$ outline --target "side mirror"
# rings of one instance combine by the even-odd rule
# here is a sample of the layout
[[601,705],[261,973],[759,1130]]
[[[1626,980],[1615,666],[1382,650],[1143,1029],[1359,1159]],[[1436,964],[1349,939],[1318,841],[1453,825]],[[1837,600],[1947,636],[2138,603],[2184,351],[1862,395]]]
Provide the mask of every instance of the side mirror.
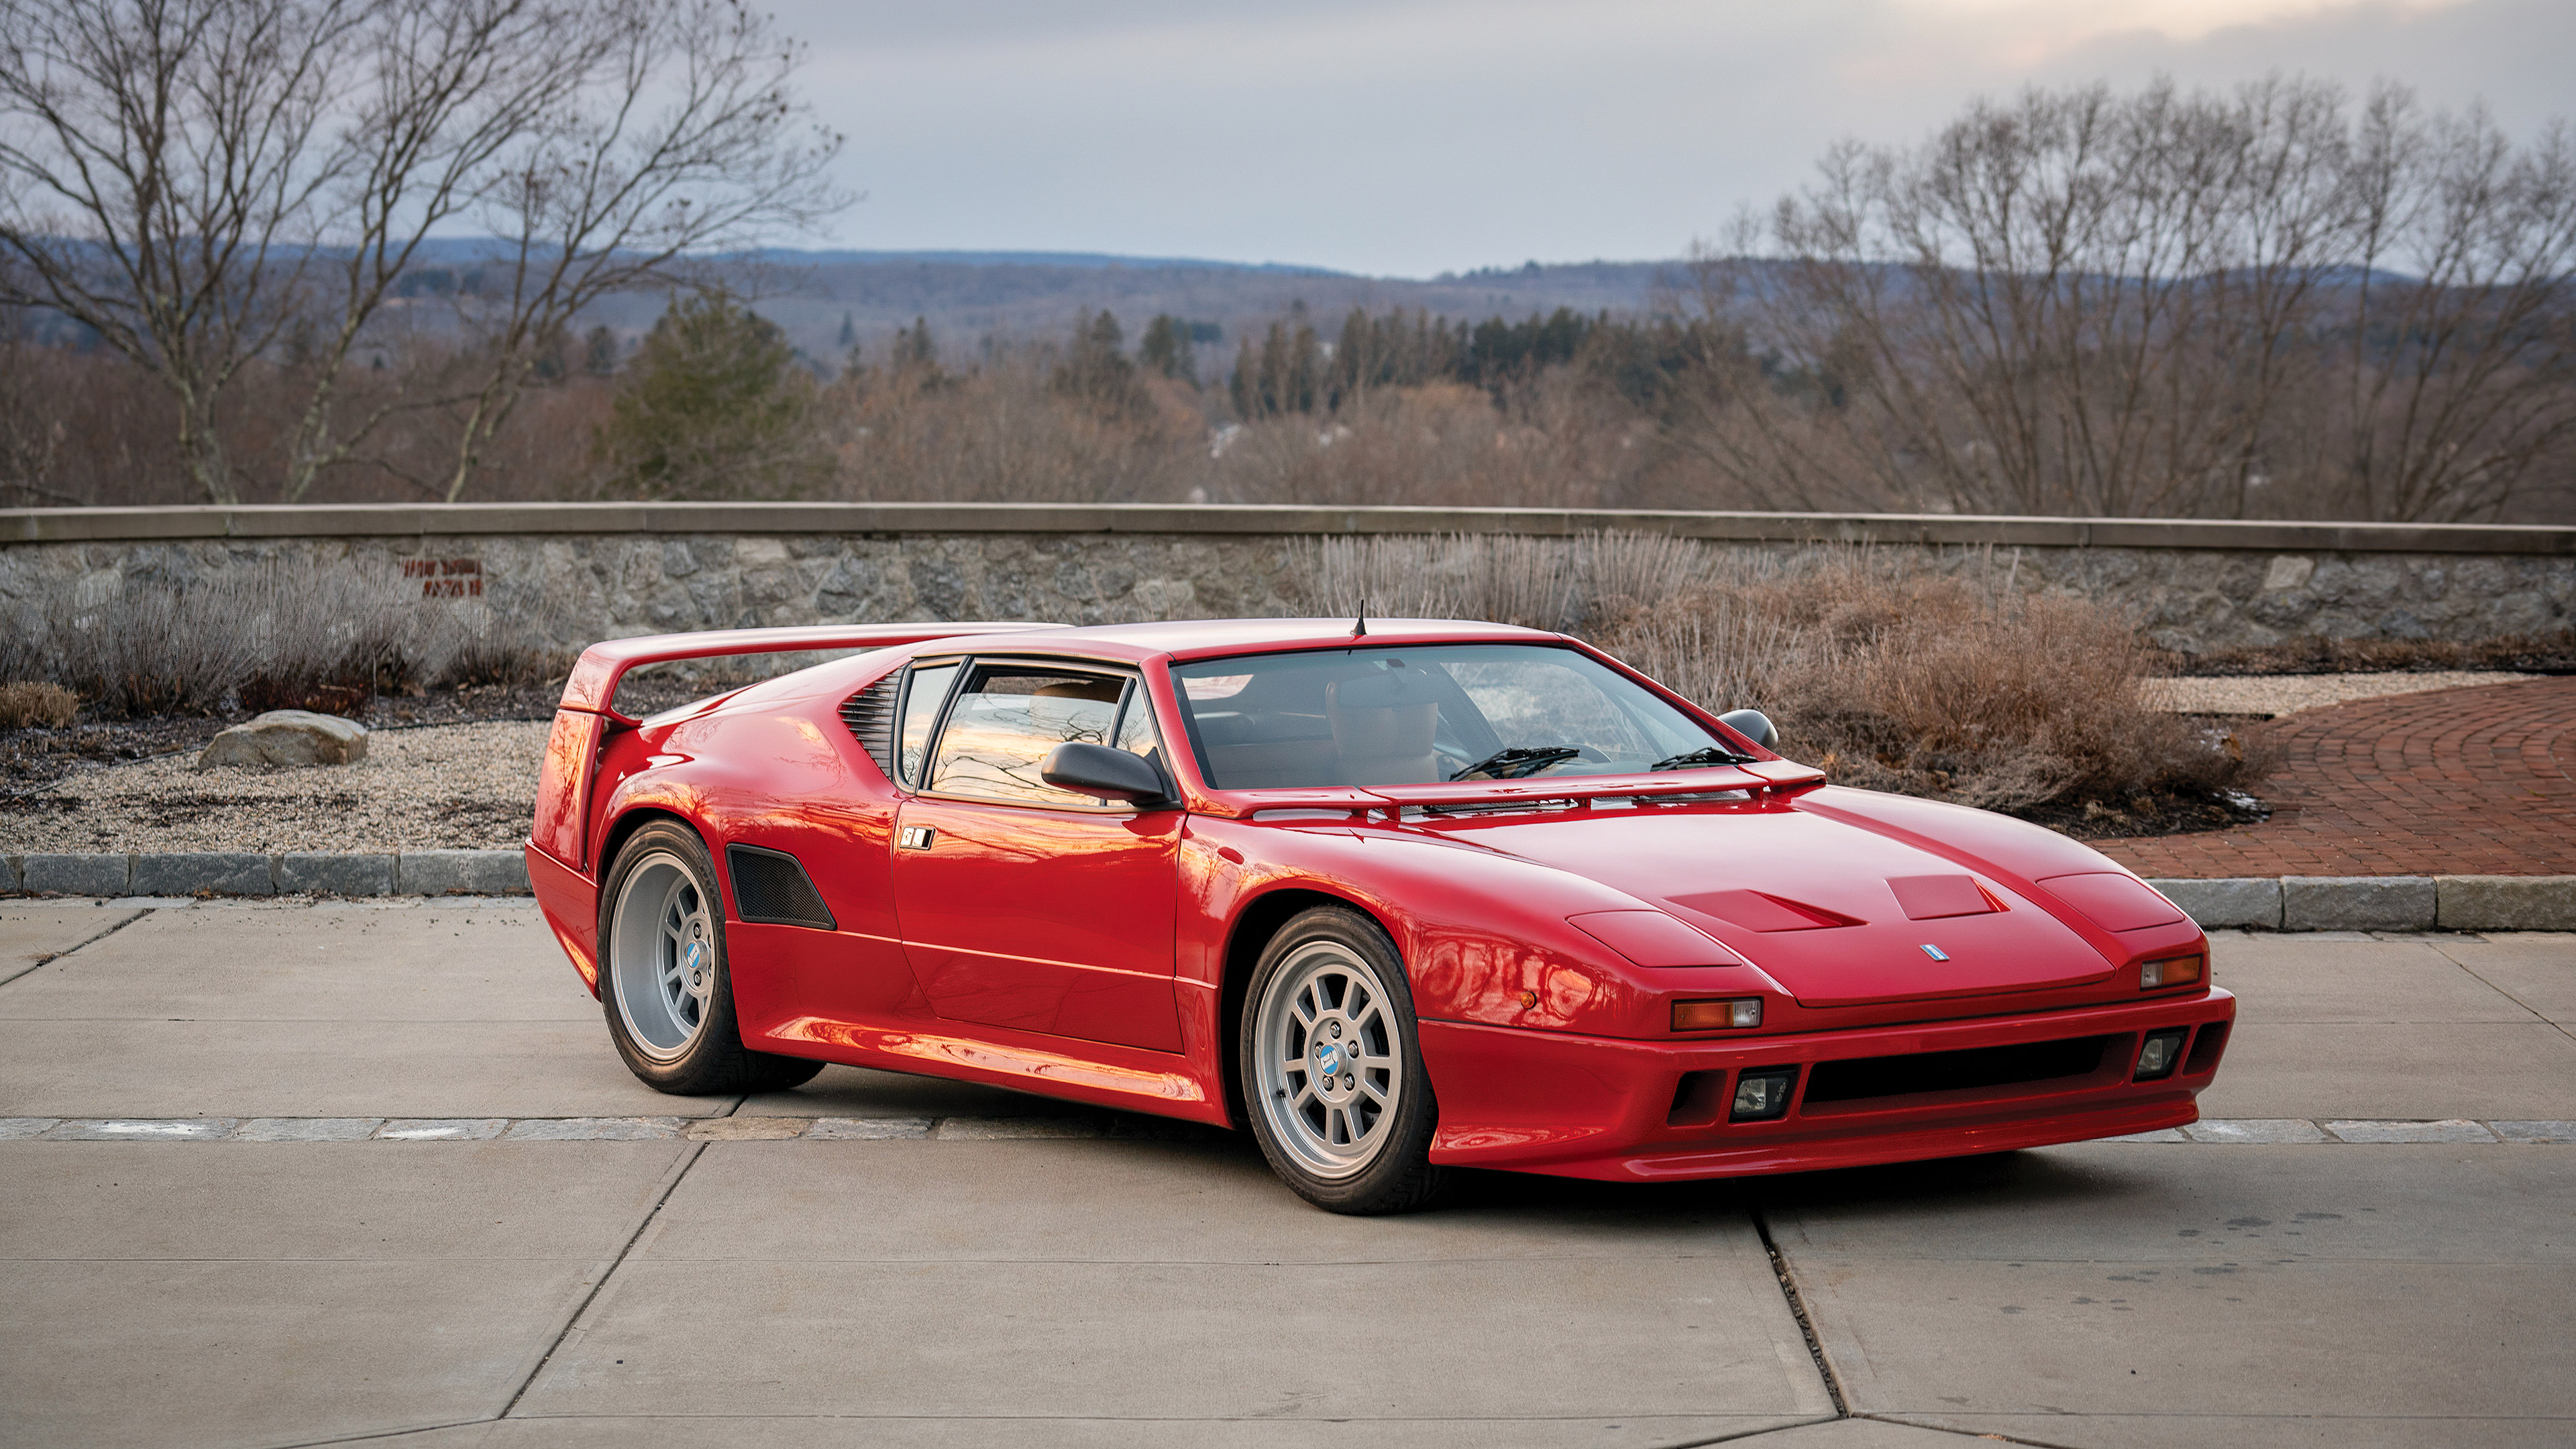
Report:
[[1763,712],[1751,709],[1741,709],[1719,715],[1720,722],[1767,750],[1776,750],[1778,741],[1777,729]]
[[1091,743],[1068,742],[1054,747],[1041,763],[1040,778],[1047,785],[1081,795],[1124,800],[1142,806],[1160,805],[1172,799],[1172,792],[1160,769],[1152,762],[1136,754]]

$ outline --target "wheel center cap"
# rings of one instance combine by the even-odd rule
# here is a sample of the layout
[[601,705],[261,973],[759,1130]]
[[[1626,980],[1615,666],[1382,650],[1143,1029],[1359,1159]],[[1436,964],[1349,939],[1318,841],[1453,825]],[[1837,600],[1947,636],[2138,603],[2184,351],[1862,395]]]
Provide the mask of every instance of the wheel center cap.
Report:
[[702,993],[704,986],[704,971],[703,966],[704,950],[702,942],[693,940],[688,944],[684,967],[687,984],[693,994]]
[[1327,1079],[1339,1077],[1344,1071],[1347,1063],[1340,1043],[1326,1042],[1318,1045],[1313,1053],[1318,1072]]

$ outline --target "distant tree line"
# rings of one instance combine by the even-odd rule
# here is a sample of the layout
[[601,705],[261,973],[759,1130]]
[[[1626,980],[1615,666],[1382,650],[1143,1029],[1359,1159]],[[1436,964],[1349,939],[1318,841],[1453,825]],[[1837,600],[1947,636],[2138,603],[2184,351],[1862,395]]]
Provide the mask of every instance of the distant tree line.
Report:
[[[775,325],[688,262],[687,239],[782,225],[830,201],[813,169],[830,148],[750,114],[692,155],[753,157],[724,227],[674,230],[667,211],[564,212],[572,191],[522,214],[521,241],[470,261],[421,248],[421,199],[364,226],[374,250],[321,247],[320,209],[346,178],[238,223],[258,243],[232,259],[191,259],[200,222],[130,217],[102,199],[93,231],[137,237],[127,254],[30,222],[31,151],[1,157],[0,283],[0,499],[123,502],[150,476],[186,475],[199,497],[309,498],[327,476],[348,496],[463,496],[1185,499],[2533,521],[2576,518],[2576,148],[2562,125],[2517,143],[2481,112],[2430,114],[2391,86],[2354,101],[2327,85],[2279,78],[2221,93],[2089,87],[1979,103],[1919,146],[1837,146],[1812,186],[1740,221],[1644,310],[1457,317],[1403,307],[1319,321],[1302,304],[1247,330],[1161,311],[1135,328],[1102,309],[1039,341],[936,337],[922,316],[880,345],[842,315],[838,366],[800,354]],[[562,16],[663,16],[658,64],[727,56],[738,83],[782,105],[785,57],[755,50],[716,0],[549,0]],[[41,35],[1,0],[0,119],[24,127],[40,97],[7,70]],[[671,298],[649,334],[574,323],[612,285]],[[405,339],[406,309],[438,306],[470,321],[463,347]],[[478,174],[475,208],[530,198],[525,150],[515,166]],[[194,0],[210,27],[310,0]],[[63,158],[90,144],[85,111],[39,131]],[[181,279],[186,305],[141,304],[152,277]],[[141,83],[123,71],[91,83],[101,105]],[[594,68],[575,97],[617,94]],[[221,46],[178,69],[212,77]],[[65,0],[104,11],[143,0]]]

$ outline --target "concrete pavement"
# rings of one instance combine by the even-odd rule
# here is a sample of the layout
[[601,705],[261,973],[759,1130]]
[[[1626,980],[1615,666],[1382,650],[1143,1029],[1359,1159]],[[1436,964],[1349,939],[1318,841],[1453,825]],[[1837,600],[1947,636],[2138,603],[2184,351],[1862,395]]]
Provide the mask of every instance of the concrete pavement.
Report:
[[[0,925],[0,1119],[0,1161],[0,1443],[181,1445],[929,1444],[1761,1444],[1776,1449],[1924,1449],[1984,1434],[2055,1445],[2556,1444],[2576,1437],[2576,1142],[2372,1142],[2393,1129],[2316,1126],[2355,1118],[2557,1124],[2576,1119],[2576,936],[2216,937],[2216,974],[2246,1005],[2209,1117],[2299,1120],[2299,1145],[2177,1140],[2086,1144],[1962,1162],[1648,1189],[1476,1174],[1441,1211],[1392,1221],[1334,1218],[1298,1204],[1241,1138],[975,1087],[834,1067],[801,1090],[747,1101],[654,1095],[623,1072],[590,1001],[526,904],[204,905],[149,910],[7,902]],[[673,1118],[647,1140],[568,1140],[607,1128],[538,1128],[562,1118]],[[390,1119],[466,1119],[510,1140],[447,1139]],[[215,1122],[234,1136],[378,1139],[195,1141],[160,1127]]]

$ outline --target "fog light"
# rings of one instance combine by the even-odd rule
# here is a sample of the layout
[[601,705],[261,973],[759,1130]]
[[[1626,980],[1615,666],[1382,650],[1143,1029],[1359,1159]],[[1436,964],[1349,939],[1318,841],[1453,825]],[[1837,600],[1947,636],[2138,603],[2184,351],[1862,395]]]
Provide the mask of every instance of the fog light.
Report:
[[1743,1071],[1738,1078],[1730,1115],[1732,1121],[1774,1120],[1784,1115],[1796,1073],[1795,1068],[1774,1068]]
[[2134,1079],[2140,1081],[2156,1080],[2170,1075],[2179,1061],[2188,1032],[2188,1028],[2173,1028],[2153,1032],[2147,1035],[2138,1058]]
[[1751,999],[1678,1001],[1672,1005],[1672,1029],[1677,1032],[1756,1027],[1762,1022],[1762,999]]
[[2197,955],[2144,962],[2140,969],[2141,990],[2152,990],[2200,981],[2203,974],[2203,958]]

